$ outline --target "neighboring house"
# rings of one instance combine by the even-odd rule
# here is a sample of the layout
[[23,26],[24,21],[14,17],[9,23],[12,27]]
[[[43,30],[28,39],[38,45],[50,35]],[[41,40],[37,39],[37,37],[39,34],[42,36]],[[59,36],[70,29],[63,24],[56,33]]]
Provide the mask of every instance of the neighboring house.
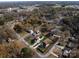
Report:
[[71,49],[70,48],[66,48],[66,46],[62,53],[62,57],[66,58],[70,56],[69,55],[71,51]]
[[71,52],[74,52],[72,51],[75,47],[76,49],[78,45],[77,44],[77,39],[73,38],[75,37],[69,37],[71,38],[67,38],[69,39],[66,46],[65,47],[62,52],[62,56],[60,57],[66,57],[66,58],[70,57]]

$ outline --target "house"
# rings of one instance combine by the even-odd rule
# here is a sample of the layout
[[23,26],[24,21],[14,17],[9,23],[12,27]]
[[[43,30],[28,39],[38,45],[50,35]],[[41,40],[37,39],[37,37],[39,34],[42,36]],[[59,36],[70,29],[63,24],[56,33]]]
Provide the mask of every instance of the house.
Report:
[[46,39],[43,41],[46,45],[47,48],[52,42],[51,40],[47,38],[48,39]]
[[58,48],[60,47],[55,46],[52,51],[51,53],[52,53],[57,57],[59,57],[61,55],[62,49]]
[[75,43],[71,42],[70,41],[67,45],[68,48],[72,49],[76,47],[77,45]]
[[47,31],[50,31],[48,32],[47,32],[46,36],[48,37],[53,36],[59,37],[60,36],[56,35],[60,33],[60,30],[58,29],[51,29]]
[[68,38],[70,42],[77,43],[79,42],[79,40],[74,38],[75,37],[72,37]]
[[71,38],[67,38],[69,39],[66,46],[65,47],[62,52],[62,57],[70,57],[70,54],[73,49],[77,47],[77,44],[74,42],[78,42],[74,40],[77,40],[73,37],[69,37]]
[[30,34],[34,36],[36,35],[36,32],[35,34],[33,30],[30,30]]
[[65,58],[69,57],[69,55],[71,51],[71,49],[66,47],[65,47],[62,53],[62,57],[66,57]]
[[75,37],[69,37],[71,38],[67,38],[69,39],[66,46],[67,47],[71,49],[78,47],[78,39],[73,38]]

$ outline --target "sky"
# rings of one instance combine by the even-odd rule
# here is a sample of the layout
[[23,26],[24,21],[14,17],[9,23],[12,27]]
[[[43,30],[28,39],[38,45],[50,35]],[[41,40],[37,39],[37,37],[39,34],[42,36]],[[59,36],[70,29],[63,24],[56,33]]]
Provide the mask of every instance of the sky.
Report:
[[0,0],[0,2],[7,1],[79,1],[79,0]]

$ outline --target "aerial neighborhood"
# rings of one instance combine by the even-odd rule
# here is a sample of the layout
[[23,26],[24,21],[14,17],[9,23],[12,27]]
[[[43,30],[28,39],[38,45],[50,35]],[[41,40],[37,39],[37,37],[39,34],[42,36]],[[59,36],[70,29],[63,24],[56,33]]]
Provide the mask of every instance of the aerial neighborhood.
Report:
[[49,2],[3,2],[4,6],[3,4],[2,7],[0,3],[0,58],[78,58],[79,56],[79,5],[76,3],[79,3],[79,2],[62,2],[53,2],[47,1]]

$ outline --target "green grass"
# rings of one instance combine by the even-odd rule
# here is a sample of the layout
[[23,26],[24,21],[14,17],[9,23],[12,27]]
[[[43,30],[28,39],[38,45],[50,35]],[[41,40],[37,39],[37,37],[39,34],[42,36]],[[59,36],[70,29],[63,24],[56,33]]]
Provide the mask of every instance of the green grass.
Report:
[[38,47],[37,50],[43,53],[44,53],[45,49],[46,48],[42,48]]
[[45,50],[45,48],[38,48],[44,52]]

